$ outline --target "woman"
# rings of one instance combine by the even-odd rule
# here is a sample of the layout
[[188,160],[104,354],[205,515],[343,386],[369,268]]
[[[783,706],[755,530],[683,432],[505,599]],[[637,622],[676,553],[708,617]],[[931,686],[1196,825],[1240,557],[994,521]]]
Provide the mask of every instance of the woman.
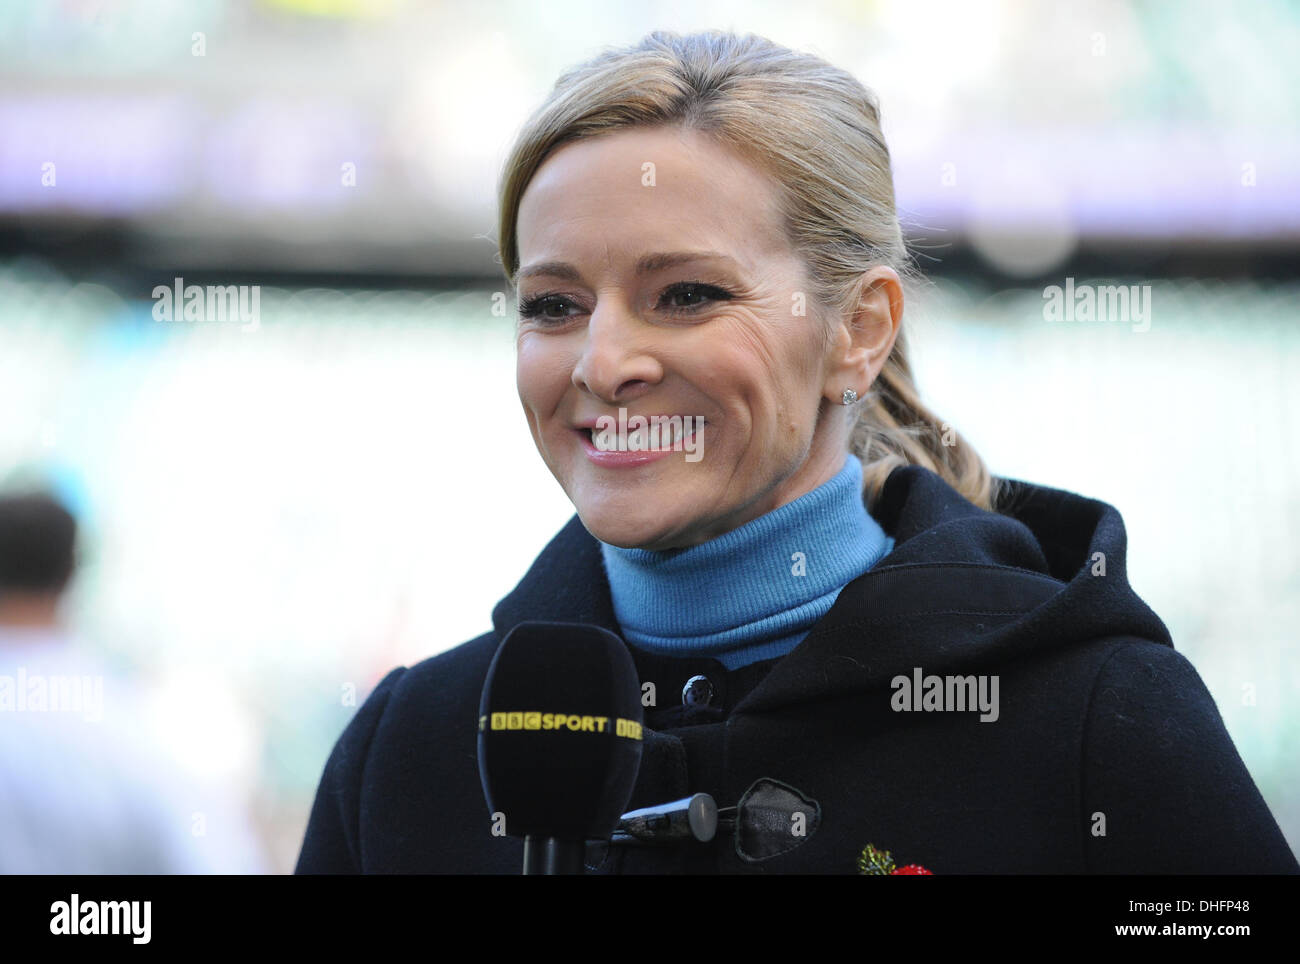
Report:
[[493,833],[476,763],[476,714],[486,673],[499,641],[523,620],[594,623],[620,633],[655,701],[646,708],[642,762],[628,810],[708,792],[724,808],[760,799],[772,826],[687,843],[591,848],[590,872],[1101,872],[1105,873],[1296,872],[1296,862],[1234,748],[1208,692],[1159,619],[1126,584],[1124,527],[1113,507],[1063,491],[993,478],[972,448],[919,402],[901,327],[908,262],[894,207],[889,158],[873,96],[845,71],[753,36],[657,34],[569,71],[521,133],[503,176],[499,232],[502,264],[519,297],[517,387],[538,451],[578,511],[494,612],[492,633],[384,678],[341,737],[325,769],[298,865],[298,872],[519,872],[522,843]]

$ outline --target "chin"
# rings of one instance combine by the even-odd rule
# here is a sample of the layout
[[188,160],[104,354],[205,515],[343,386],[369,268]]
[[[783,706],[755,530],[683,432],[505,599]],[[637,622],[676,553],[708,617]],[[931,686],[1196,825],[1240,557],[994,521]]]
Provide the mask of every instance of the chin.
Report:
[[[598,540],[620,548],[644,548],[655,547],[678,530],[673,524],[674,520],[653,512],[653,504],[648,505],[643,500],[638,506],[606,504],[578,507],[577,512],[584,526]],[[681,508],[676,506],[668,511],[678,512]]]
[[666,460],[658,464],[617,474],[607,475],[584,471],[584,465],[564,477],[562,487],[587,530],[600,541],[622,548],[664,548],[689,544],[693,533],[714,507],[709,485],[697,471],[686,472]]

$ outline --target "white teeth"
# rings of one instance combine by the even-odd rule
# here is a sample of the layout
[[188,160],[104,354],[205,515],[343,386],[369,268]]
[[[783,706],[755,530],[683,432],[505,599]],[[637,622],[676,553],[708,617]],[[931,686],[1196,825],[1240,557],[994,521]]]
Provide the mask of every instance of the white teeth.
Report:
[[693,437],[698,434],[705,424],[702,418],[698,416],[685,422],[681,434],[683,439]]
[[607,449],[617,451],[642,451],[681,450],[704,426],[704,419],[694,416],[659,418],[647,424],[639,424],[636,428],[624,429],[622,433],[612,432],[609,426],[588,427],[584,429],[592,445],[598,449]]

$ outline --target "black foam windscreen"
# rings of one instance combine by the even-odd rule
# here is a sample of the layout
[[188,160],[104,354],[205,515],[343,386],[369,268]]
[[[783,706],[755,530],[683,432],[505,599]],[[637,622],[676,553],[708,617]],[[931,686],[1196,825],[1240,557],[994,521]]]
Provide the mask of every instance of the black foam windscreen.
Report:
[[574,841],[610,838],[630,798],[641,759],[643,717],[637,672],[627,648],[619,637],[600,627],[574,623],[528,622],[517,625],[502,641],[488,671],[479,710],[478,754],[481,779],[490,814],[503,814],[506,835],[551,837]]

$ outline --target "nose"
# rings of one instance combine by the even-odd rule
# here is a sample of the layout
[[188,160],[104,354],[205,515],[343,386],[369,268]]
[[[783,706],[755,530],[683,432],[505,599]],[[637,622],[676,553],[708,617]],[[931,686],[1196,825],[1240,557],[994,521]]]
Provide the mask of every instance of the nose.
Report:
[[624,307],[606,299],[594,309],[586,327],[583,349],[573,369],[571,379],[574,385],[609,404],[624,404],[640,396],[663,378],[663,369],[653,350],[653,330]]

